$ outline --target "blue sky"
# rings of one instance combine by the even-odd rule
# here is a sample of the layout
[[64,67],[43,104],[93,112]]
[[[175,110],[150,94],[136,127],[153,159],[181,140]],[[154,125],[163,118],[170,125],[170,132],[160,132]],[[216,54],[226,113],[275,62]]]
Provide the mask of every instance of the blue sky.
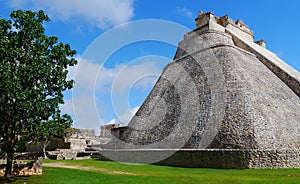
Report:
[[[279,1],[263,0],[242,1],[234,0],[125,0],[94,0],[90,1],[82,0],[47,0],[43,1],[25,0],[0,0],[0,17],[8,18],[10,12],[15,9],[26,9],[37,10],[42,9],[51,17],[51,22],[45,24],[47,35],[57,35],[60,41],[70,44],[73,49],[77,50],[77,57],[81,64],[78,69],[70,68],[70,78],[74,77],[79,81],[76,81],[75,91],[66,92],[65,97],[66,104],[61,107],[63,111],[72,115],[75,127],[92,128],[98,130],[101,125],[120,121],[126,123],[138,108],[146,97],[166,64],[171,61],[175,53],[177,42],[183,38],[184,31],[194,29],[195,25],[194,19],[196,18],[198,11],[213,11],[217,17],[227,14],[233,19],[241,19],[255,32],[255,40],[262,39],[267,40],[267,48],[272,51],[294,68],[300,71],[300,37],[299,33],[300,27],[300,1],[294,0]],[[123,45],[117,48],[113,48],[113,52],[106,58],[102,58],[109,49],[116,46],[118,41],[127,38],[117,31],[130,30],[131,26],[135,26],[140,23],[142,24],[138,31],[151,34],[158,30],[162,35],[161,40],[152,40],[147,40],[147,34],[140,36],[137,31],[133,32],[133,37],[141,36],[145,39]],[[145,22],[144,19],[158,19],[164,21],[170,21],[170,24],[162,21],[163,25],[175,26],[172,34],[168,35],[168,28],[163,28],[158,21]],[[139,21],[128,26],[124,24],[133,21]],[[166,40],[169,35],[173,41]]]

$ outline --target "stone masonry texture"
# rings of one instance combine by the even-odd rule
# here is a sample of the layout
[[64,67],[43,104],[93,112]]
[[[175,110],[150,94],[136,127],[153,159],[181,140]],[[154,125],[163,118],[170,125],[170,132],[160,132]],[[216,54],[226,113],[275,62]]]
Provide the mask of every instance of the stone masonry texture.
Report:
[[184,40],[180,42],[173,62],[166,66],[163,73],[147,98],[136,114],[115,140],[114,147],[119,151],[103,150],[103,152],[112,152],[116,155],[121,154],[125,155],[134,152],[142,155],[148,150],[164,151],[178,149],[175,154],[156,163],[166,165],[192,167],[233,168],[283,168],[300,167],[300,101],[298,89],[300,90],[299,73],[290,67],[276,56],[253,41],[253,32],[242,21],[234,21],[227,17],[217,17],[210,13],[200,13],[197,22],[197,28],[191,32],[186,34]]

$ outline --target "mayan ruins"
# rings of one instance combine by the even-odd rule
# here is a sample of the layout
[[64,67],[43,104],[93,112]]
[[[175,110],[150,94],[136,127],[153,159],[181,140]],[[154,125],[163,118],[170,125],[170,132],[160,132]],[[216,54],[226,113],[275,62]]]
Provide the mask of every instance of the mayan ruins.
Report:
[[[56,138],[52,139],[47,147],[47,157],[51,159],[61,160],[70,159],[74,160],[79,159],[85,159],[90,158],[94,155],[99,155],[98,150],[102,150],[105,145],[110,142],[112,137],[111,133],[111,129],[123,127],[122,125],[118,124],[111,124],[105,125],[100,127],[101,131],[100,137],[96,135],[95,130],[90,129],[78,128],[70,128],[65,136],[60,138]],[[41,143],[31,143],[26,145],[26,152],[22,154],[16,155],[17,158],[34,158],[42,155],[42,150]]]
[[254,32],[241,20],[234,21],[226,15],[222,17],[217,17],[211,12],[199,12],[196,22],[196,28],[184,35],[184,40],[179,43],[177,51],[173,61],[167,65],[153,89],[127,127],[112,128],[113,140],[99,153],[113,160],[131,162],[153,162],[147,158],[163,156],[164,160],[155,160],[154,163],[165,165],[189,167],[234,168],[300,168],[300,73],[287,64],[268,49],[265,40],[254,41]]

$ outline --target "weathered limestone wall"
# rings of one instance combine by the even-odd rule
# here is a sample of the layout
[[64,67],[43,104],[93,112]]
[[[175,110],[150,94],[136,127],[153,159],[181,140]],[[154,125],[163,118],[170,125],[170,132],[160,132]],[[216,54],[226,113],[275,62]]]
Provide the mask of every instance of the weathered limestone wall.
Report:
[[[70,149],[72,150],[83,151],[89,146],[96,142],[99,142],[96,137],[95,134],[95,130],[86,129],[82,129],[72,128],[70,133],[66,136],[63,138],[55,138],[51,140],[50,139],[50,143],[47,147],[47,151],[54,151],[57,149],[64,150]],[[36,144],[37,143],[33,143],[26,146],[26,151],[29,152],[42,152],[42,146],[40,143]]]
[[[284,149],[300,147],[300,128],[299,124],[300,116],[300,100],[292,90],[260,61],[254,55],[235,46],[232,41],[232,37],[219,33],[209,31],[194,38],[179,44],[184,53],[177,52],[178,59],[168,65],[151,93],[127,127],[119,137],[122,141],[144,148],[180,148],[205,149]],[[190,140],[185,144],[181,141],[187,141],[185,136],[191,136]],[[224,111],[222,116],[216,117],[220,110]],[[212,41],[218,44],[212,45],[208,44]],[[184,132],[191,132],[191,134],[181,134]]]
[[65,137],[65,142],[71,143],[70,144],[70,148],[71,150],[84,151],[88,146],[94,144],[92,143],[96,140],[95,131],[96,130],[86,129],[79,129],[73,128],[71,132],[70,131],[70,135]]
[[[254,33],[242,20],[235,21],[231,19],[227,16],[219,17],[214,16],[211,12],[206,13],[200,13],[198,18],[196,20],[197,27],[195,31],[199,29],[202,31],[212,30],[221,32],[225,32],[233,37],[235,45],[256,55],[260,61],[264,64],[273,72],[300,97],[300,73],[287,64],[273,53],[265,48],[265,42],[258,41],[258,43],[254,42]],[[212,41],[208,43],[217,43]]]
[[[47,156],[52,159],[62,160],[65,159],[78,159],[78,154],[82,153],[87,152],[87,156],[83,157],[88,157],[90,153],[94,151],[93,147],[92,146],[101,144],[102,142],[107,143],[110,139],[106,140],[105,138],[101,139],[95,135],[95,130],[85,129],[80,129],[72,128],[68,134],[64,138],[56,139],[51,140],[50,144],[47,148]],[[24,154],[23,158],[27,159],[30,158],[36,154],[40,154],[42,153],[41,144],[32,144],[28,146],[27,145],[27,149],[28,153]],[[80,158],[84,158],[82,157],[80,156]]]
[[250,52],[255,54],[260,61],[266,66],[292,90],[299,98],[300,96],[300,73],[293,68],[287,64],[273,53],[268,50],[263,46],[261,46],[257,44],[252,41],[245,39],[241,36],[234,30],[226,27],[226,32],[227,32],[233,36],[234,41],[237,46]]
[[[23,176],[34,175],[38,175],[42,174],[42,162],[43,158],[41,156],[37,161],[31,162],[18,161],[14,163],[13,164],[12,171],[15,176]],[[6,163],[4,160],[0,165],[0,176],[4,176],[5,171],[5,167]]]
[[[300,74],[281,60],[273,53],[253,42],[254,32],[241,21],[233,21],[226,16],[219,18],[210,13],[201,13],[196,20],[197,28],[193,31],[186,34],[183,41],[179,45],[173,62],[166,66],[163,73],[147,98],[126,128],[118,129],[114,132],[116,137],[109,148],[117,148],[117,150],[102,150],[102,153],[113,155],[118,160],[144,162],[148,163],[147,159],[154,156],[167,158],[157,163],[167,165],[194,167],[236,168],[281,168],[300,167],[300,110]],[[174,149],[181,149],[173,155]]]
[[107,125],[101,126],[101,131],[100,138],[111,138],[112,136],[111,130],[114,129],[116,129],[124,127],[124,125],[118,124],[111,124]]
[[48,150],[47,155],[50,159],[61,160],[76,160],[77,156],[77,154],[82,150],[78,150],[62,149],[58,149],[54,151],[49,151]]
[[95,130],[89,129],[76,128],[72,128],[69,136],[67,137],[74,138],[94,138],[95,136]]
[[[257,168],[300,168],[300,150],[257,150],[253,149],[249,150],[225,149],[182,149],[178,150],[158,149],[145,149],[147,150],[140,149],[136,150],[132,149],[128,149],[126,150],[102,150],[98,156],[102,160],[111,160],[123,162],[132,162],[147,163],[147,157],[152,157],[166,155],[173,155],[154,164],[171,166],[186,167],[196,168],[200,167],[205,168],[246,169]],[[102,155],[110,155],[109,159]]]

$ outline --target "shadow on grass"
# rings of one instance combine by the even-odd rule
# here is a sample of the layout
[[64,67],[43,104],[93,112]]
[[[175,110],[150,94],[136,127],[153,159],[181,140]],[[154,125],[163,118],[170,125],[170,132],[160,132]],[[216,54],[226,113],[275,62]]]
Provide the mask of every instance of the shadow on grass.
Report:
[[26,181],[28,181],[30,176],[15,176],[8,178],[0,177],[0,183],[26,183]]

